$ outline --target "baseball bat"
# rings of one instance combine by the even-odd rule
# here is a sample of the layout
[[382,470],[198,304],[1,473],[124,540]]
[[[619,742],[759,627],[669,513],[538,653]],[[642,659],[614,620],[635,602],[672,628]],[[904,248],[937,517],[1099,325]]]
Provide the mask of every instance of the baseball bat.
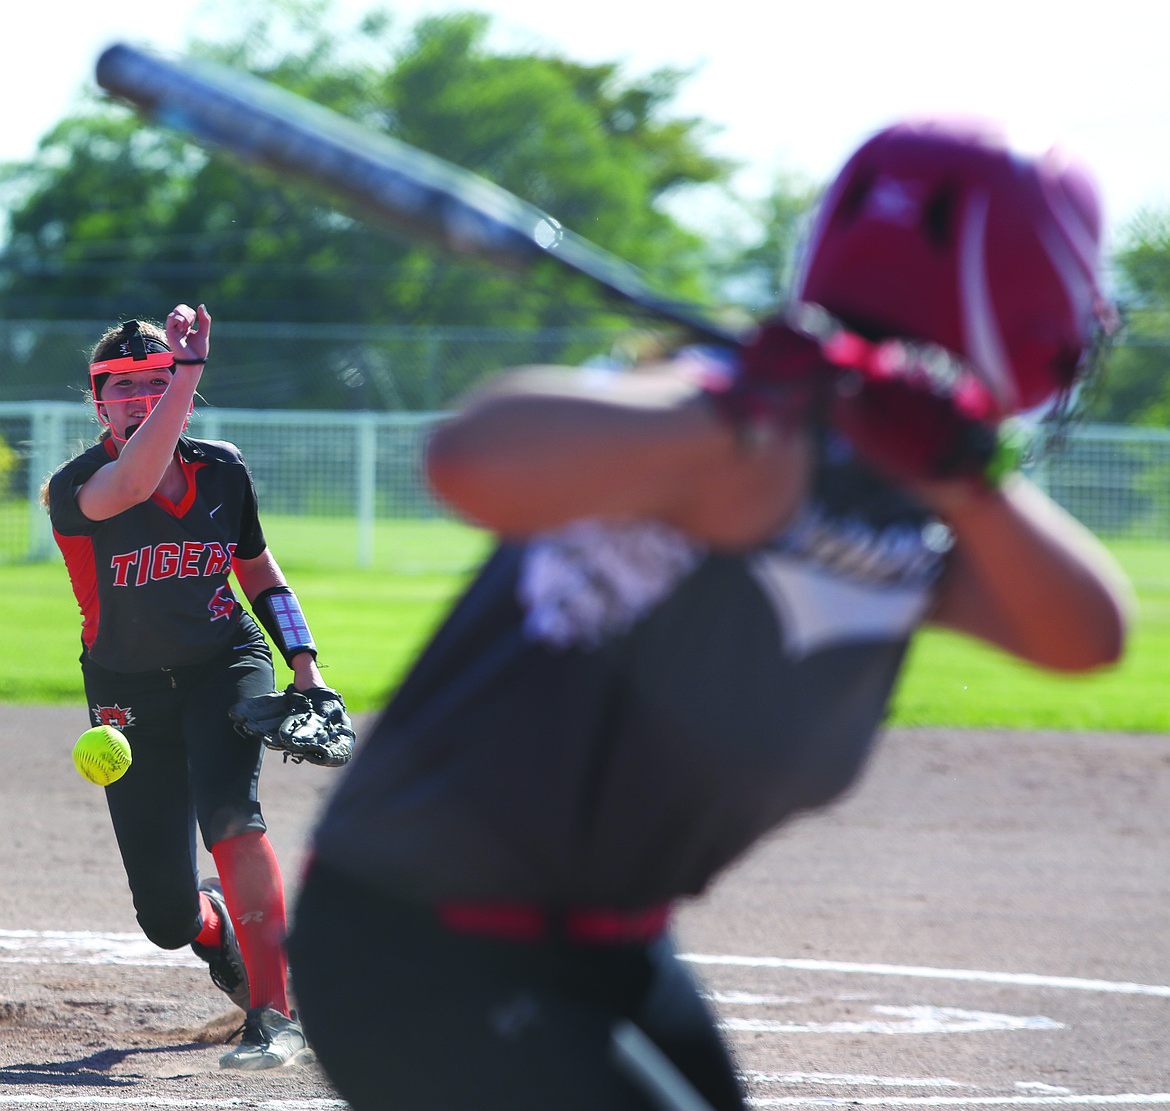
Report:
[[611,1052],[622,1070],[664,1111],[713,1111],[712,1107],[695,1088],[690,1081],[666,1055],[642,1030],[629,1020],[622,1020],[615,1025],[611,1034]]
[[103,89],[132,105],[150,122],[176,130],[212,151],[226,152],[246,166],[265,167],[325,195],[342,211],[404,237],[427,242],[453,254],[521,273],[546,258],[584,276],[634,313],[680,325],[702,340],[735,344],[740,337],[711,318],[702,307],[658,295],[634,267],[562,226],[555,218],[482,177],[350,119],[252,75],[200,59],[170,59],[123,43],[105,49],[96,65],[96,80]]

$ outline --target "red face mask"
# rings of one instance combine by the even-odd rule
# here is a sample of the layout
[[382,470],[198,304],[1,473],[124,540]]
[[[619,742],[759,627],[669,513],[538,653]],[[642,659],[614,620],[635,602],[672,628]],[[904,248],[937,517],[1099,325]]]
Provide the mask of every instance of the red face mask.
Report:
[[[173,374],[173,354],[169,351],[147,353],[141,357],[130,356],[96,362],[90,365],[91,388],[99,422],[108,428],[112,437],[124,444],[152,410],[166,389],[144,389],[149,378],[131,380],[128,376],[156,370]],[[139,419],[123,428],[125,435],[119,435],[104,408],[113,404],[134,404],[146,410]],[[100,396],[108,390],[106,397]]]

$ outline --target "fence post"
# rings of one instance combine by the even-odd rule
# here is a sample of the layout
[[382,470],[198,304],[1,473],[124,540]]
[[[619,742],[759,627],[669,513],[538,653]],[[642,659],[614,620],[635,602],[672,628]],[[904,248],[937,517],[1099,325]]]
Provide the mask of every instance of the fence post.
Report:
[[28,466],[29,538],[28,561],[39,561],[52,558],[55,549],[49,516],[40,503],[40,488],[43,481],[64,459],[64,410],[55,404],[35,404],[31,409],[30,434],[31,441]]
[[196,434],[201,438],[209,440],[220,440],[220,424],[219,415],[212,408],[205,408],[197,411],[197,415],[199,422]]
[[425,385],[423,402],[425,411],[434,411],[440,408],[442,388],[440,381],[440,367],[443,345],[443,341],[433,329],[424,339]]
[[373,564],[375,537],[377,430],[375,412],[366,412],[358,415],[358,447],[356,460],[357,514],[357,566],[368,569]]

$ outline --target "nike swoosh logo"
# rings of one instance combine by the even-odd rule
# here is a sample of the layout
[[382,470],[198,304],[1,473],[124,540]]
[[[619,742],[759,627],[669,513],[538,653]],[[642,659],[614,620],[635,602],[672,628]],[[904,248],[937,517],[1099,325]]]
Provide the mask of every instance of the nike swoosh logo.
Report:
[[223,503],[222,502],[213,509],[209,513],[209,517],[214,517],[215,513],[222,507]]

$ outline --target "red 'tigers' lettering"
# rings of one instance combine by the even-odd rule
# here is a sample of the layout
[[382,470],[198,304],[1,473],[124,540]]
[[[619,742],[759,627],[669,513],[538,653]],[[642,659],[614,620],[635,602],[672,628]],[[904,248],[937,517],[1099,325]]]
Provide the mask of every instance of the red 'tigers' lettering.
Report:
[[111,559],[111,566],[114,572],[113,586],[125,586],[129,567],[137,560],[138,552],[116,555]]
[[130,586],[131,568],[136,568],[133,585],[142,586],[152,579],[157,580],[177,576],[181,578],[225,574],[229,571],[235,548],[234,544],[186,542],[181,545],[174,543],[161,543],[154,546],[148,545],[138,550],[114,555],[110,561],[114,586]]
[[151,546],[147,546],[142,548],[138,554],[138,573],[135,585],[140,586],[144,585],[148,581],[151,559],[150,560]]
[[[223,546],[218,543],[213,542],[205,545],[209,557],[203,574],[210,575],[224,573],[229,567],[233,552],[225,550]],[[229,547],[234,551],[234,545]]]
[[156,580],[176,575],[178,570],[180,548],[178,544],[170,543],[155,544],[153,560],[151,564],[151,577]]
[[198,560],[204,549],[204,545],[196,542],[185,542],[182,546],[182,552],[180,560],[178,573],[180,578],[195,576],[199,575]]

